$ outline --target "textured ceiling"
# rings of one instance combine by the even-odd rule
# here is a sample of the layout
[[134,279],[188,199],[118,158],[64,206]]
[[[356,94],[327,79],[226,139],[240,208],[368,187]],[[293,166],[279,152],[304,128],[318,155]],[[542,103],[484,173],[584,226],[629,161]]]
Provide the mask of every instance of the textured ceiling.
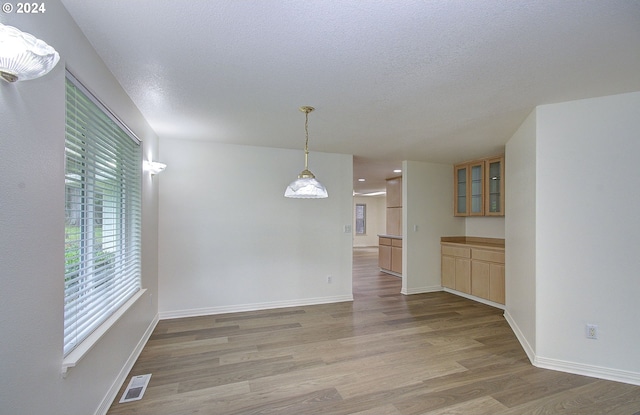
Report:
[[355,154],[354,175],[368,174],[368,183],[355,185],[362,192],[379,186],[375,180],[394,175],[386,170],[408,160],[452,163],[499,153],[508,139],[536,105],[640,90],[640,0],[465,0],[387,0],[193,0],[189,1],[127,0],[96,1],[61,0],[94,47],[161,138],[193,139],[261,146],[301,149],[304,144],[304,116],[297,107],[308,104],[317,108],[309,117],[310,151]]

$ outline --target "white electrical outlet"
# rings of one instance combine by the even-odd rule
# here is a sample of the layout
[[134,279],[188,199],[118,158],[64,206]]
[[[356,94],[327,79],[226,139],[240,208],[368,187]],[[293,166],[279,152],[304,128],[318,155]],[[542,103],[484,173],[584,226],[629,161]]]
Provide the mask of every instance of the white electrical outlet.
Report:
[[598,326],[594,324],[587,324],[586,327],[586,337],[589,339],[597,339],[598,337]]

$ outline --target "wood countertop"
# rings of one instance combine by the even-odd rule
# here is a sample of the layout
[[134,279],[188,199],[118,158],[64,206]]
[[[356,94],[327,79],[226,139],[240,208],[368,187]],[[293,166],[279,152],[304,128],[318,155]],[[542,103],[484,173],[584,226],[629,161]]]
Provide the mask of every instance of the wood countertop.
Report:
[[500,238],[468,237],[470,236],[447,236],[445,237],[441,237],[441,244],[462,245],[469,246],[473,246],[486,248],[503,249],[505,248],[505,240]]
[[403,239],[403,237],[398,235],[394,235],[378,234],[378,237],[380,237],[394,239]]

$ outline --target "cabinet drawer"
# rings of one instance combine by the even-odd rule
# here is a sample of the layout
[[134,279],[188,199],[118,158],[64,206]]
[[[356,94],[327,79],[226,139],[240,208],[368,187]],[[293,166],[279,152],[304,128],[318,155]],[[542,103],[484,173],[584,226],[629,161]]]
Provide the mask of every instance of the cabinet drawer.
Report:
[[442,254],[445,255],[453,256],[458,257],[471,258],[471,249],[469,248],[449,246],[444,245],[440,248],[442,249]]
[[391,239],[391,246],[396,247],[402,247],[402,242],[404,242],[400,239]]
[[504,252],[476,249],[472,249],[472,258],[475,260],[480,260],[490,262],[500,263],[504,264],[505,260],[505,256]]
[[379,239],[379,245],[391,246],[391,238],[387,238],[381,237]]

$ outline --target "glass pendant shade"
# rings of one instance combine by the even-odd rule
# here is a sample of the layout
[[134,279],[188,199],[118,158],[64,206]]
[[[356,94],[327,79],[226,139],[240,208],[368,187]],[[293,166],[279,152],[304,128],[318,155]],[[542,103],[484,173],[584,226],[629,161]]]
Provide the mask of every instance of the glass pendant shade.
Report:
[[314,175],[310,171],[305,169],[298,177],[298,179],[289,184],[285,192],[285,197],[292,198],[328,198],[328,193],[326,189],[321,183],[316,180]]
[[60,58],[58,53],[50,46],[43,41],[36,38],[30,34],[19,30],[14,27],[0,24],[0,77],[9,82],[11,82],[34,79],[42,76],[46,74],[55,67]]
[[306,136],[305,147],[305,169],[299,174],[297,179],[289,184],[285,191],[284,196],[288,198],[328,198],[328,193],[325,187],[317,180],[312,172],[308,170],[308,143],[309,139],[308,132],[308,113],[314,110],[314,107],[304,106],[299,109],[305,113],[305,132]]

